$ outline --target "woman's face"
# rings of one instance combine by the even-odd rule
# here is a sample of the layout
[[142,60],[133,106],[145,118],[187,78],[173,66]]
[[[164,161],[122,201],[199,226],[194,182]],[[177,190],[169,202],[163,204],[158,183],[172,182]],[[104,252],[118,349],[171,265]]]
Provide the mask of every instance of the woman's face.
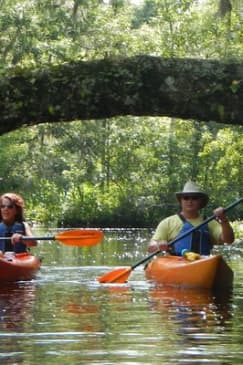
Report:
[[16,215],[17,211],[16,206],[12,203],[10,199],[6,198],[3,198],[1,202],[1,206],[0,207],[1,211],[2,221],[9,224],[13,223],[15,220]]

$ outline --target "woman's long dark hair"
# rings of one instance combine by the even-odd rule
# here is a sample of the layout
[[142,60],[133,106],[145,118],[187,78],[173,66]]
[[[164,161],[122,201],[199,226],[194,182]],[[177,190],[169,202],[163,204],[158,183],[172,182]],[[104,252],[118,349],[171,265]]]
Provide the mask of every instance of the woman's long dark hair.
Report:
[[[4,193],[0,198],[0,204],[4,203],[3,202],[3,199],[8,199],[11,203],[15,205],[16,209],[16,221],[21,222],[25,221],[24,216],[24,207],[25,207],[23,198],[19,195],[14,193]],[[0,217],[2,221],[2,219],[1,212],[0,213]]]

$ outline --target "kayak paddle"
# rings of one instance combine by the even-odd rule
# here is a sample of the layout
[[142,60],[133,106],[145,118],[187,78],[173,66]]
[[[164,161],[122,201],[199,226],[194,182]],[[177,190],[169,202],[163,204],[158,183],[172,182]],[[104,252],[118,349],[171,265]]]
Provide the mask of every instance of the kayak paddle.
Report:
[[[97,279],[100,283],[125,283],[127,280],[131,272],[137,267],[145,262],[149,260],[154,256],[162,252],[161,251],[160,249],[154,252],[153,252],[149,255],[130,267],[124,268],[119,268],[105,274]],[[198,225],[194,227],[182,234],[178,237],[171,241],[168,245],[171,246],[183,238],[189,235],[200,228],[204,225],[216,218],[214,214]],[[223,209],[225,213],[243,201],[243,198],[240,198],[230,205]]]
[[[54,236],[24,236],[23,235],[22,240],[56,240],[65,244],[68,245],[81,247],[86,246],[92,246],[97,244],[101,242],[103,238],[103,232],[99,230],[91,229],[75,229],[73,230],[69,230],[61,232]],[[4,240],[9,239],[11,240],[11,237],[0,237],[0,239]]]

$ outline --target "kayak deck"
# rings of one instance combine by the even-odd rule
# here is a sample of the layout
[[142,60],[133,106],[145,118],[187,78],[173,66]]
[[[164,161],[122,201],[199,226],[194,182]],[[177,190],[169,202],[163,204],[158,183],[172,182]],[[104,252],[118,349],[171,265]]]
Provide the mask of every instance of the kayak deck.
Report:
[[204,288],[208,289],[215,288],[222,288],[231,287],[233,284],[233,272],[224,260],[221,255],[213,255],[211,256],[203,256],[199,259],[194,261],[189,261],[185,258],[180,256],[167,256],[157,257],[148,264],[145,270],[146,277],[147,279],[161,284],[179,287],[190,288]]
[[7,253],[0,256],[0,282],[9,282],[20,281],[24,280],[24,281],[33,279],[40,268],[41,262],[39,258],[28,253],[23,253],[17,254],[11,253]]

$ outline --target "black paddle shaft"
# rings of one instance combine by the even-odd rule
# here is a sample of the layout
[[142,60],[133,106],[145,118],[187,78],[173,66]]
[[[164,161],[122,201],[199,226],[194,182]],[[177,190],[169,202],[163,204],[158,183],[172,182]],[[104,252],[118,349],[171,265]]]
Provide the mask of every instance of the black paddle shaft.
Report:
[[[22,236],[21,240],[54,240],[57,238],[54,236]],[[11,240],[12,237],[0,237],[0,239]]]
[[[168,243],[169,246],[171,246],[180,240],[189,235],[200,228],[204,225],[216,218],[216,217],[217,216],[213,215],[204,220],[203,222],[187,231]],[[152,253],[134,265],[132,266],[132,270],[136,268],[138,266],[142,264],[150,259],[154,256],[162,252],[161,251],[160,249]],[[243,198],[240,198],[225,208],[224,207],[224,212],[226,212],[228,211],[243,201]]]

